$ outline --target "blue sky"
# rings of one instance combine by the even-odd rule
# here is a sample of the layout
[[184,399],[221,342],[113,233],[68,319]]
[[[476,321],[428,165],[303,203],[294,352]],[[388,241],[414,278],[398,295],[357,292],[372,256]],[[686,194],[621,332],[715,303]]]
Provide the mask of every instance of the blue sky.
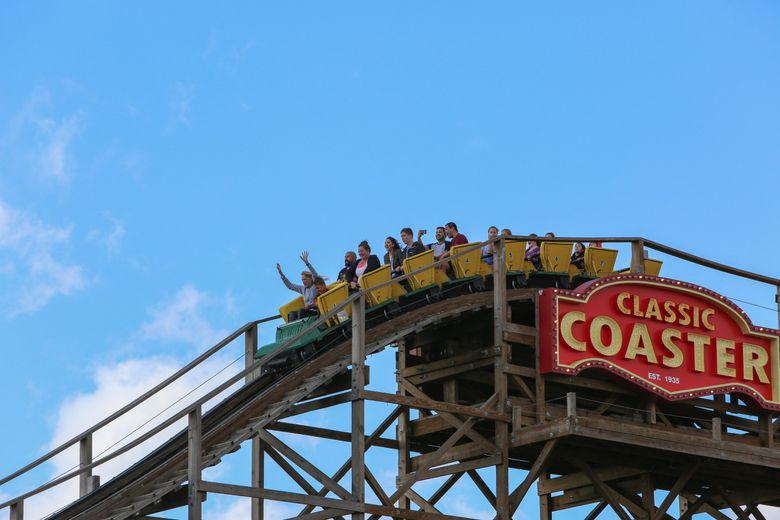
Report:
[[[696,2],[490,3],[447,2],[235,4],[210,8],[184,3],[0,3],[0,266],[0,405],[16,427],[0,429],[3,475],[19,467],[80,426],[119,406],[122,396],[186,360],[247,321],[271,314],[292,295],[280,284],[273,265],[279,261],[291,275],[301,268],[297,255],[307,248],[317,269],[334,277],[344,252],[366,237],[379,250],[383,238],[405,226],[430,229],[453,219],[470,239],[484,239],[488,225],[511,228],[518,233],[554,231],[559,235],[642,236],[728,264],[777,277],[777,201],[780,127],[780,6],[773,2]],[[666,259],[664,274],[699,283],[730,296],[772,308],[774,290]],[[775,311],[744,305],[757,324],[777,326]],[[371,362],[390,371],[387,360]]]

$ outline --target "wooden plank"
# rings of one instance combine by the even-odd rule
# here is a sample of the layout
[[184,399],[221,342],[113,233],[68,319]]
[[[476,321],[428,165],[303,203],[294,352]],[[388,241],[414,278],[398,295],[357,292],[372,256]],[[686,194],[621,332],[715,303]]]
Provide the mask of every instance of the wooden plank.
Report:
[[406,380],[412,384],[419,385],[432,382],[437,380],[454,377],[465,372],[470,372],[493,365],[493,359],[492,358],[478,360],[467,363],[427,372],[422,374],[407,376]]
[[426,500],[420,495],[412,489],[406,490],[406,495],[425,512],[432,513],[441,514],[441,512]]
[[[573,489],[590,485],[590,480],[586,473],[581,472],[577,472],[539,482],[538,490],[539,494],[549,494]],[[646,470],[621,466],[613,466],[611,467],[593,468],[594,473],[604,482],[609,482],[615,480],[619,480],[640,475]]]
[[500,354],[500,348],[496,347],[491,347],[470,351],[440,360],[428,362],[420,365],[416,365],[409,368],[399,369],[398,372],[402,377],[407,378],[414,376],[422,375],[437,371],[487,359],[491,359],[495,356]]
[[425,470],[418,479],[418,481],[426,480],[451,475],[455,473],[461,473],[477,469],[494,466],[500,462],[500,457],[496,456],[491,456],[487,457],[482,457],[468,461],[458,463]]
[[[398,443],[397,462],[397,472],[396,474],[398,482],[409,474],[411,470],[410,453],[410,416],[408,407],[398,405],[401,409],[396,428],[396,438]],[[408,353],[406,347],[406,340],[402,339],[398,342],[396,360],[397,373],[396,377],[397,387],[397,395],[402,396],[406,396],[406,390],[402,383],[403,379],[402,373],[406,370]],[[403,510],[408,510],[411,504],[409,498],[404,494],[398,498],[398,507]]]
[[511,415],[504,413],[498,413],[491,410],[486,410],[477,406],[462,405],[458,404],[432,400],[426,396],[425,398],[412,397],[374,391],[365,390],[359,395],[368,400],[396,404],[416,408],[420,408],[442,412],[448,412],[453,414],[464,415],[487,420],[498,421],[508,423],[511,421]]
[[279,415],[278,419],[283,419],[302,414],[350,402],[354,398],[354,394],[352,393],[351,390],[336,395],[332,395],[315,400],[309,401],[294,405],[286,412]]
[[[348,432],[285,422],[280,421],[268,425],[265,430],[297,434],[345,442],[351,442],[352,438],[352,434]],[[373,446],[391,449],[397,449],[398,445],[397,441],[380,437],[374,440]]]

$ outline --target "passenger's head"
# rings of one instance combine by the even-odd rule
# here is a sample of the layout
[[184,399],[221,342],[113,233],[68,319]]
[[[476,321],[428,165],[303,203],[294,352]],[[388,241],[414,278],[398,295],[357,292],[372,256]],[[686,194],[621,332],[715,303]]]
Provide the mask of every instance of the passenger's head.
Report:
[[398,241],[393,237],[392,236],[388,236],[385,240],[384,244],[387,251],[389,252],[395,249],[398,249],[399,247]]
[[555,234],[552,232],[547,232],[545,235],[545,237],[550,238],[555,238]]
[[584,243],[582,242],[576,242],[574,246],[574,249],[575,253],[580,254],[584,253],[585,249]]
[[498,235],[498,228],[495,226],[490,226],[488,229],[488,240],[495,239]]
[[450,238],[454,238],[458,233],[458,229],[456,224],[454,222],[450,222],[445,225],[445,231],[446,235]]
[[314,284],[317,291],[317,294],[320,295],[324,293],[328,290],[325,281],[322,277],[318,276],[314,278]]
[[408,246],[412,244],[413,242],[413,233],[411,228],[407,227],[406,227],[401,230],[400,235],[403,243],[407,245]]
[[512,234],[511,230],[509,228],[505,228],[501,230],[501,235],[504,236],[511,236]]
[[348,267],[352,265],[355,261],[357,257],[356,253],[352,251],[347,251],[344,257],[345,267]]
[[363,240],[358,247],[358,256],[363,260],[367,260],[371,253],[371,249],[367,241]]
[[441,226],[440,226],[436,228],[435,235],[437,242],[442,242],[444,241],[446,237],[445,228]]
[[531,233],[527,236],[532,237],[534,237],[535,238],[529,241],[529,246],[531,247],[535,246],[539,246],[540,242],[537,240],[534,239],[539,237],[535,233]]
[[312,286],[313,282],[313,276],[311,272],[309,271],[302,271],[301,274],[301,280],[303,285],[307,288]]

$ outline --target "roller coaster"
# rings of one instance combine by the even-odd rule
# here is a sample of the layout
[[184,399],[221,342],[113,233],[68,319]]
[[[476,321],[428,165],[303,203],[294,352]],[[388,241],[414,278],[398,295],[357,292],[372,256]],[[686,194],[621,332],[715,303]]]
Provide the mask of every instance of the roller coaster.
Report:
[[[464,518],[445,511],[446,497],[460,478],[470,481],[499,519],[512,518],[536,481],[540,519],[574,507],[589,507],[582,517],[595,518],[607,510],[619,518],[670,519],[674,501],[681,519],[703,514],[715,518],[763,518],[759,505],[780,505],[780,453],[775,446],[779,405],[777,330],[754,327],[743,311],[710,290],[661,276],[661,261],[647,258],[646,249],[779,288],[780,280],[725,266],[643,238],[550,238],[541,244],[541,270],[525,261],[525,244],[534,237],[514,236],[454,247],[448,260],[435,261],[431,250],[404,261],[404,275],[393,279],[387,266],[363,275],[358,293],[337,282],[317,299],[320,316],[288,321],[289,314],[304,305],[300,297],[280,308],[280,314],[246,324],[175,373],[110,416],[0,481],[0,487],[19,479],[70,448],[80,448],[77,468],[3,502],[13,520],[23,520],[25,502],[48,490],[78,478],[79,496],[47,519],[104,519],[147,518],[186,505],[189,520],[202,519],[203,502],[210,493],[251,498],[251,520],[265,518],[265,500],[300,505],[299,518],[377,518],[441,519]],[[620,344],[626,359],[617,360],[615,335],[625,317],[606,304],[589,339],[577,305],[591,305],[615,287],[624,292],[661,291],[713,305],[718,330],[732,328],[749,339],[730,345],[727,338],[712,345],[715,384],[681,390],[673,348],[682,348],[683,332],[664,333],[663,344],[641,320],[638,334]],[[219,382],[215,387],[133,440],[93,459],[92,436],[159,393],[228,346],[243,339],[245,368]],[[331,475],[283,442],[275,433],[286,432],[349,444],[352,455]],[[243,447],[251,450],[251,486],[204,480],[202,471]],[[385,348],[396,348],[396,392],[371,391],[367,359]],[[375,446],[396,451],[398,463],[395,489],[384,489],[366,463],[366,451]],[[349,432],[319,428],[289,421],[335,406],[349,406],[351,421]],[[618,248],[589,247],[582,270],[571,268],[570,255],[574,241],[631,244],[631,265],[617,270]],[[148,454],[102,484],[97,468],[141,445]],[[365,432],[365,402],[391,403],[393,410],[372,432]],[[277,464],[300,489],[293,491],[267,486],[265,465]],[[279,321],[274,342],[258,348],[258,328]],[[691,373],[698,371],[701,340],[691,331]],[[426,499],[414,485],[437,478],[441,485]],[[186,417],[189,425],[161,443],[157,436]],[[494,246],[494,262],[489,266],[480,260],[481,247],[489,243]],[[510,472],[523,471],[520,485],[510,490]],[[741,347],[747,354],[739,368],[732,353]],[[439,269],[446,261],[452,265],[452,279]],[[494,483],[483,480],[484,470],[494,471]],[[568,304],[575,310],[559,316]],[[376,499],[367,501],[366,486]],[[384,435],[394,425],[394,438]]]

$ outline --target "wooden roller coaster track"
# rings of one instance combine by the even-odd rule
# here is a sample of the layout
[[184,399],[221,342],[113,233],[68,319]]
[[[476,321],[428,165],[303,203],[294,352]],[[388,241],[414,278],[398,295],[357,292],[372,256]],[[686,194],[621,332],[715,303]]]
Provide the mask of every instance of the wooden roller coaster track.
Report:
[[[47,518],[56,519],[98,519],[153,518],[156,513],[187,505],[189,520],[201,519],[203,498],[210,493],[252,498],[252,520],[264,518],[265,499],[301,505],[298,518],[386,518],[433,519],[462,518],[442,511],[441,503],[459,479],[469,479],[501,520],[513,517],[536,481],[541,518],[552,518],[554,512],[590,505],[584,517],[595,518],[608,509],[619,518],[667,519],[676,500],[680,519],[702,513],[717,518],[762,518],[758,504],[780,505],[780,450],[776,448],[778,421],[771,412],[757,411],[735,395],[664,402],[618,382],[586,374],[574,376],[540,373],[536,288],[507,289],[504,247],[507,240],[526,240],[531,237],[504,237],[494,240],[493,290],[441,300],[367,327],[365,293],[356,293],[308,327],[310,331],[352,305],[351,333],[340,342],[281,376],[262,372],[263,367],[286,348],[285,344],[255,362],[259,326],[279,316],[248,323],[133,402],[20,470],[0,479],[0,486],[25,475],[70,447],[80,446],[79,468],[2,503],[0,509],[9,507],[11,520],[23,520],[25,500],[72,479],[79,479],[80,497]],[[159,393],[231,343],[244,338],[245,368],[135,439],[93,460],[92,435]],[[780,294],[780,280],[729,267],[641,238],[593,238],[549,238],[561,242],[576,240],[631,243],[631,273],[642,274],[645,247],[713,269],[775,286]],[[331,475],[283,442],[276,432],[286,432],[349,443],[351,456]],[[186,416],[189,425],[115,477],[100,485],[94,469],[155,437]],[[202,471],[244,446],[251,450],[251,485],[238,485],[204,480]],[[367,357],[389,347],[396,348],[396,392],[370,390]],[[386,490],[366,464],[366,451],[374,445],[396,451],[398,460],[396,486]],[[350,406],[350,431],[338,431],[292,422],[288,419],[336,406]],[[264,465],[274,462],[301,488],[296,492],[267,486]],[[365,402],[385,403],[395,406],[371,433],[365,431]],[[433,478],[444,480],[427,499],[414,486]],[[519,486],[510,489],[510,471],[523,471]],[[485,467],[495,472],[489,485],[477,471]],[[373,503],[366,500],[366,485],[377,499]],[[382,436],[395,425],[395,438]],[[309,331],[305,330],[287,342],[291,344]],[[666,493],[658,504],[656,492]]]

